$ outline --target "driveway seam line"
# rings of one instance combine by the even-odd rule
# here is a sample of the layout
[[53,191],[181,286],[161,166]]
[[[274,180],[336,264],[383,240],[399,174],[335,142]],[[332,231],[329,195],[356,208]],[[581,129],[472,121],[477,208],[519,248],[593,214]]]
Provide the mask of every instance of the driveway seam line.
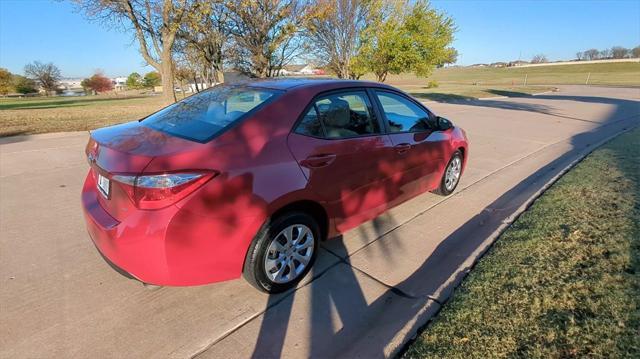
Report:
[[[329,271],[341,263],[344,263],[340,257],[337,257],[338,261],[332,264],[316,275],[311,278],[308,282],[288,292],[283,294],[283,296],[266,307],[262,310],[249,317],[224,333],[207,345],[188,357],[192,359],[196,358],[223,340],[265,313],[271,308],[279,304],[291,296],[297,291],[309,285],[314,281],[326,274]],[[332,252],[331,254],[335,256]]]

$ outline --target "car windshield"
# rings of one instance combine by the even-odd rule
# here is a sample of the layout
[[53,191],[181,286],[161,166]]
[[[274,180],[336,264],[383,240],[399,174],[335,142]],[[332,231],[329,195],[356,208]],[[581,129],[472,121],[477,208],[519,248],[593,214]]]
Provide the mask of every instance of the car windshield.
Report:
[[153,114],[142,120],[142,124],[157,130],[180,137],[199,142],[206,142],[224,130],[231,124],[247,113],[253,110],[273,97],[279,92],[275,90],[247,87],[227,86],[222,85],[198,94],[194,95],[167,107]]

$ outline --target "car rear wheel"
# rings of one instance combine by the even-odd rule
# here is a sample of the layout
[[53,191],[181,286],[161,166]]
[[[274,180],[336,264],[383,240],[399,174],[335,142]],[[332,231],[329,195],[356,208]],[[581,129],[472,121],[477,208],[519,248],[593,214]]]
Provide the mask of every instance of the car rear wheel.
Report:
[[263,226],[254,239],[246,257],[243,275],[248,282],[259,290],[269,293],[278,293],[292,288],[307,274],[314,262],[318,251],[319,226],[312,216],[302,212],[290,212],[279,216]]
[[439,187],[435,190],[433,192],[440,195],[446,196],[452,193],[458,185],[462,171],[463,157],[461,152],[458,149],[452,156],[446,167],[441,180]]

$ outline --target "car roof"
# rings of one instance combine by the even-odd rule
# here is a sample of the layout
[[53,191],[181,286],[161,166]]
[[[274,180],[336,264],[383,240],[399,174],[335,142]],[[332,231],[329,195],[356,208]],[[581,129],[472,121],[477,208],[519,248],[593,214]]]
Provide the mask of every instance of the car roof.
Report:
[[392,87],[381,83],[368,81],[352,80],[329,78],[271,78],[269,79],[264,79],[248,80],[238,84],[254,87],[266,88],[287,91],[294,89],[314,89],[319,90],[366,86],[367,87],[375,87],[392,88]]

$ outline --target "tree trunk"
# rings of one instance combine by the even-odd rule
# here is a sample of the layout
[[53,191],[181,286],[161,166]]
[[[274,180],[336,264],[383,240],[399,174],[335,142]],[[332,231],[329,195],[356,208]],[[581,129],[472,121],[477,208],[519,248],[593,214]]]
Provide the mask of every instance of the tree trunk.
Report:
[[194,71],[194,77],[193,79],[194,81],[195,90],[198,94],[200,91],[198,83],[198,79],[197,72]]
[[161,55],[161,71],[163,94],[163,103],[167,105],[171,104],[176,102],[176,98],[174,88],[173,63],[172,65],[171,47],[165,47]]

